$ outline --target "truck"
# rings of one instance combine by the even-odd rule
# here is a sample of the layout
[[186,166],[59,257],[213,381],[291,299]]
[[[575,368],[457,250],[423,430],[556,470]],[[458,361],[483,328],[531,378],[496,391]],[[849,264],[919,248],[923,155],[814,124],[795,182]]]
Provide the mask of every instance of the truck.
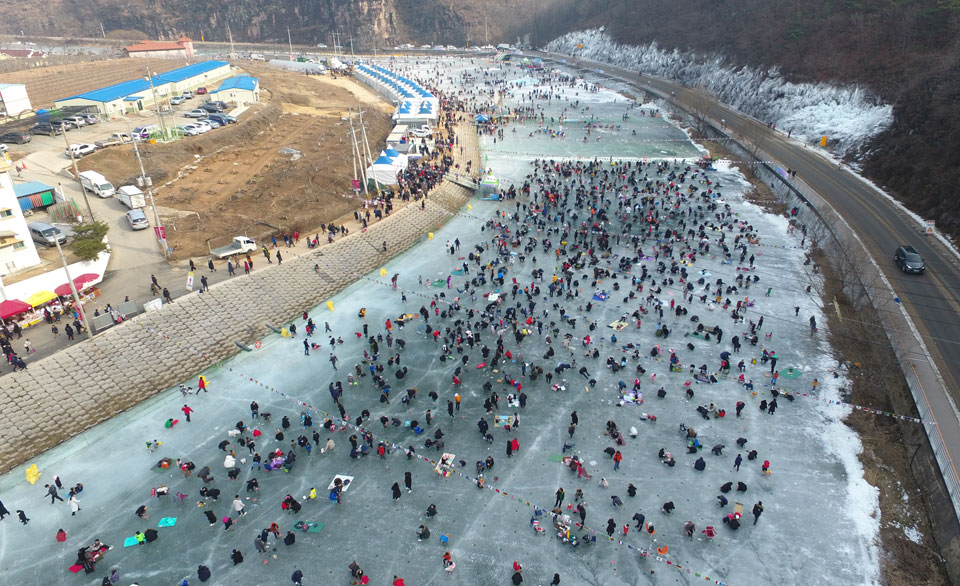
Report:
[[101,174],[93,170],[89,170],[78,173],[81,184],[85,189],[94,193],[102,198],[108,198],[114,196],[116,192],[114,186]]
[[145,200],[143,192],[135,186],[127,185],[119,188],[117,192],[117,199],[124,205],[131,209],[139,209],[145,207]]
[[238,236],[233,238],[233,242],[229,245],[211,249],[210,253],[214,258],[222,259],[244,253],[253,251],[257,249],[257,245],[255,241],[245,236]]
[[97,141],[94,143],[99,149],[125,144],[132,142],[130,135],[125,133],[112,133],[108,139]]

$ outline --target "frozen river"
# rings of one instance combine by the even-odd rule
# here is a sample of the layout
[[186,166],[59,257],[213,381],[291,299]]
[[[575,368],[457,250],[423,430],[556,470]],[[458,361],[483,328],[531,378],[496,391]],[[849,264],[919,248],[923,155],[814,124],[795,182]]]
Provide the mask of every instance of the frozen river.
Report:
[[[445,353],[429,332],[454,326],[434,314],[429,301],[440,294],[439,311],[456,297],[464,309],[483,310],[497,285],[479,285],[475,295],[457,290],[468,276],[458,272],[475,244],[491,241],[485,220],[516,211],[516,202],[475,201],[433,236],[385,265],[387,278],[369,275],[310,313],[321,329],[314,337],[323,347],[303,355],[304,320],[295,315],[296,339],[270,336],[255,350],[204,371],[210,392],[185,398],[175,388],[33,460],[43,474],[37,485],[26,484],[22,467],[0,478],[0,498],[9,510],[24,509],[29,525],[8,517],[0,526],[0,572],[4,584],[98,584],[114,567],[125,585],[197,584],[197,566],[209,566],[213,584],[287,584],[295,568],[304,571],[304,584],[350,584],[347,565],[355,559],[374,585],[390,584],[396,574],[411,584],[509,585],[514,560],[523,564],[524,584],[548,584],[557,572],[563,584],[810,584],[857,585],[878,583],[877,496],[861,475],[858,437],[840,422],[848,410],[826,402],[838,398],[843,377],[835,378],[818,297],[806,292],[814,278],[804,266],[800,231],[789,232],[786,218],[767,215],[741,198],[748,184],[723,164],[687,181],[714,190],[713,201],[731,207],[737,221],[752,224],[760,242],[750,245],[758,283],[730,298],[754,302],[736,326],[722,307],[698,301],[686,304],[680,284],[665,285],[658,297],[666,307],[661,321],[643,293],[627,301],[631,275],[616,275],[619,255],[632,255],[628,232],[614,215],[614,231],[625,236],[600,263],[615,273],[592,286],[588,268],[575,271],[580,288],[572,301],[546,295],[558,266],[542,249],[508,262],[506,297],[512,280],[542,287],[533,316],[545,326],[517,344],[509,330],[503,343],[512,356],[495,370],[480,368],[482,344],[496,349],[496,333],[477,329],[478,347]],[[535,158],[668,160],[670,171],[681,171],[699,156],[697,147],[651,105],[638,108],[612,90],[538,86],[535,74],[479,61],[442,61],[443,90],[462,87],[461,74],[507,76],[516,84],[502,105],[517,105],[535,89],[556,94],[544,107],[544,124],[529,120],[506,128],[504,138],[480,137],[487,164],[505,185],[523,183]],[[238,421],[262,432],[255,451],[290,450],[290,440],[318,429],[321,448],[330,436],[337,445],[331,454],[299,449],[291,472],[252,470],[249,451],[237,445],[239,478],[228,479],[220,444]],[[329,432],[319,426],[326,413],[337,415],[327,384],[344,382],[343,404],[352,421],[366,409],[372,415],[364,425],[379,439],[416,448],[416,459],[396,451],[351,459],[349,436],[357,429]],[[350,386],[346,376],[371,348],[355,332],[383,333],[386,319],[393,320],[393,337],[404,342],[401,366],[383,364],[399,347],[380,343],[380,363],[393,390],[390,404],[381,403],[369,373]],[[536,517],[547,532],[539,537],[531,527],[535,504],[551,510],[558,486],[565,488],[564,512],[573,517],[574,492],[583,489],[587,528],[573,528],[578,538],[599,531],[597,541],[573,547],[558,540],[549,514]],[[199,508],[201,479],[154,466],[163,456],[210,466],[220,497]],[[696,382],[686,365],[704,365],[714,374],[725,350],[744,362],[753,393],[737,382],[737,369],[714,384]],[[818,379],[817,398],[780,399],[773,415],[757,408],[770,399],[770,367],[760,362],[762,349],[777,352],[780,390],[807,394]],[[717,253],[698,256],[689,269],[709,282],[733,283],[740,271]],[[318,533],[298,533],[292,547],[270,536],[267,554],[256,553],[254,539],[273,522],[285,533],[299,520],[323,523]],[[114,546],[91,574],[68,572],[78,549],[97,538]],[[50,504],[43,485],[58,475],[66,487],[83,482],[76,517],[65,503]],[[438,452],[424,444],[440,427],[457,466],[447,479],[433,472]],[[487,381],[501,398],[498,415],[520,414],[519,427],[505,432],[483,408]],[[559,362],[576,364],[552,379],[565,388],[555,392],[543,377],[522,376],[523,363],[552,372]],[[637,364],[645,403],[620,405],[619,381],[632,388]],[[725,330],[721,343],[692,336],[694,315]],[[355,477],[338,506],[327,498],[327,488],[336,474]],[[122,547],[124,539],[153,526],[159,539],[143,546]],[[650,312],[618,333],[606,326],[643,306]],[[475,484],[475,463],[490,456],[496,460],[482,490]],[[744,506],[743,525],[735,532],[720,521],[739,501]],[[395,319],[424,305],[432,312],[428,329],[419,315],[400,330]],[[704,449],[688,455],[680,424],[695,428]],[[579,478],[558,460],[576,454],[593,480]],[[382,64],[410,68],[433,80],[439,62]],[[550,359],[545,337],[554,326],[571,335],[570,350],[553,339]],[[335,372],[323,322],[342,338]],[[525,408],[506,405],[513,378],[527,396]],[[712,402],[727,410],[727,417],[703,419],[695,408]],[[743,482],[747,492],[730,491],[726,508],[718,505],[721,484]],[[628,436],[620,447],[603,433],[610,419]],[[756,347],[746,342],[747,323],[764,318]],[[205,510],[234,520],[231,530],[208,524]],[[635,528],[635,512],[656,526],[654,536]],[[280,510],[286,494],[303,503],[297,514]],[[274,437],[284,415],[293,423],[281,442]],[[484,442],[476,427],[484,416],[494,442]],[[623,451],[619,471],[604,450],[610,446]],[[674,349],[685,368],[673,373],[666,359]],[[299,414],[312,408],[314,427],[304,432]],[[447,576],[440,558],[449,550],[457,568]],[[459,390],[463,405],[449,417],[446,405]],[[609,356],[628,365],[618,373],[603,366]],[[677,458],[673,468],[660,463],[661,447]],[[238,493],[247,513],[240,518],[230,504]],[[521,448],[508,459],[504,444],[515,437]],[[273,418],[251,418],[251,400]],[[402,423],[413,420],[427,428],[419,437]],[[567,432],[573,410],[580,420],[572,441]],[[755,526],[750,510],[760,500],[765,510]],[[671,301],[690,307],[688,316],[669,311]],[[584,357],[586,335],[601,356]],[[416,528],[427,524],[433,535],[418,542]],[[419,389],[411,403],[400,402],[405,388]],[[560,320],[559,306],[576,319],[574,327]],[[659,324],[672,330],[666,340],[653,336]],[[173,326],[164,333],[190,351]],[[154,499],[152,489],[167,485],[171,495]],[[450,381],[466,354],[459,387]],[[237,548],[246,560],[235,566],[229,556]],[[735,353],[729,339],[739,334],[744,346]],[[185,402],[194,410],[189,424],[180,411]],[[258,478],[259,492],[246,491],[247,479]],[[810,315],[822,325],[819,334],[809,332]],[[697,526],[691,539],[682,531],[686,520]],[[68,531],[66,544],[55,541],[58,528]],[[458,239],[461,249],[451,255],[445,245]],[[412,493],[403,488],[405,471],[411,473]],[[740,418],[733,413],[737,400],[747,404]],[[163,442],[154,453],[144,448],[153,439]],[[692,464],[702,456],[707,469],[697,472]],[[440,512],[433,518],[423,515],[430,503]],[[172,517],[176,525],[157,528],[159,520]],[[398,291],[384,282],[399,273]],[[713,539],[700,533],[709,525],[717,529]],[[660,510],[667,500],[676,506],[670,515]],[[391,498],[395,481],[402,488],[399,500]],[[649,349],[659,344],[663,354],[653,359]],[[745,457],[738,472],[733,465],[738,452]],[[622,509],[610,505],[613,494],[622,499]],[[404,366],[409,370],[401,381],[393,373]],[[402,422],[381,426],[381,415]],[[614,541],[604,531],[612,517]],[[149,520],[134,514],[144,504]],[[586,131],[587,121],[605,126]],[[303,499],[316,487],[317,500]],[[562,455],[565,440],[576,445]],[[606,300],[590,299],[602,289]]]

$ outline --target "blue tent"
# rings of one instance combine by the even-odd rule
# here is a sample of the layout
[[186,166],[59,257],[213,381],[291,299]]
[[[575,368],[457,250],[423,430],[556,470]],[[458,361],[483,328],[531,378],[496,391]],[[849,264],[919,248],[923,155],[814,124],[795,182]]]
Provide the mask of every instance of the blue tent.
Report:
[[490,118],[487,116],[483,114],[479,114],[475,116],[475,121],[480,122],[489,122]]
[[375,165],[379,165],[383,164],[388,165],[392,165],[394,162],[394,160],[385,155],[381,155],[374,163]]

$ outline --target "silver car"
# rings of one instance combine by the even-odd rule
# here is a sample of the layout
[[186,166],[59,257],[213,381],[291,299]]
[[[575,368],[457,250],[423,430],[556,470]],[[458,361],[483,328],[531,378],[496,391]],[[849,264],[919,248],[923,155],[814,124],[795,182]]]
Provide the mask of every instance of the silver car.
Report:
[[28,223],[28,229],[33,240],[38,243],[51,247],[55,246],[58,239],[61,245],[66,243],[66,236],[57,228],[49,224],[41,222]]
[[125,217],[132,230],[140,230],[149,228],[150,224],[144,212],[140,209],[133,209],[126,212]]
[[86,119],[82,116],[76,115],[78,116],[74,116],[63,118],[62,120],[64,124],[69,124],[75,128],[79,128],[87,124]]

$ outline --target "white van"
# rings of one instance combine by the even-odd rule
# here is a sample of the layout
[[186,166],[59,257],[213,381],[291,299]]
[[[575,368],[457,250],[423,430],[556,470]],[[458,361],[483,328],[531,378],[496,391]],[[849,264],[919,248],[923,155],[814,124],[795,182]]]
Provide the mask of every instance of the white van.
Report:
[[131,134],[134,140],[147,140],[151,134],[159,131],[160,127],[155,124],[150,125],[140,126],[133,129]]
[[95,171],[89,170],[78,173],[80,180],[84,188],[96,194],[102,198],[114,197],[116,191],[113,185],[101,174]]

